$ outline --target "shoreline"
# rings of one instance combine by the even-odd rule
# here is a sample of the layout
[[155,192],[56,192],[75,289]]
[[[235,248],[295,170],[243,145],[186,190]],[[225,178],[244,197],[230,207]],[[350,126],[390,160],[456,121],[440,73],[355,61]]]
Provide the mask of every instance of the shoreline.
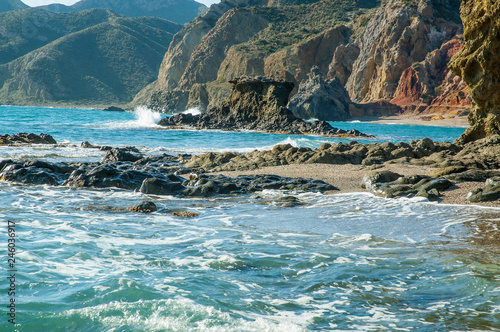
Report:
[[[208,173],[211,174],[218,174],[230,177],[235,177],[241,175],[275,175],[294,178],[307,178],[321,180],[338,188],[338,191],[328,191],[323,194],[374,193],[361,187],[361,183],[364,176],[373,172],[387,170],[395,172],[405,176],[418,175],[427,175],[436,168],[425,166],[394,164],[382,165],[384,166],[376,168],[349,164],[342,165],[320,164],[294,164],[290,165],[266,167],[252,170],[242,171],[227,171]],[[467,194],[475,189],[484,187],[484,182],[463,182],[455,184],[448,189],[441,192],[441,196],[437,205],[448,205],[473,206],[495,208],[500,208],[500,201],[496,201],[472,203],[466,202]],[[379,195],[375,194],[376,196],[383,197]]]
[[[385,116],[375,117],[371,117],[367,116],[363,117],[354,117],[347,122],[352,122],[356,121],[373,123],[384,124],[402,124],[411,125],[432,126],[457,127],[466,129],[470,126],[468,122],[467,116],[456,116],[452,118],[446,118],[438,120],[423,120],[422,117],[424,115],[408,115],[403,114],[399,115]],[[431,114],[428,116],[432,116],[435,114]]]

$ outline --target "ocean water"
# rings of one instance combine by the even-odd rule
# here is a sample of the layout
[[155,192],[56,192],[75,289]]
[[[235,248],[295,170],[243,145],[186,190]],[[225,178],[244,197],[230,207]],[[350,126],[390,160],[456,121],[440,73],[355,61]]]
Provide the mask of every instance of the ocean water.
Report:
[[[14,185],[0,181],[0,236],[2,276],[0,299],[0,331],[342,331],[500,331],[500,209],[439,205],[422,200],[389,200],[363,193],[338,195],[269,191],[246,196],[203,199],[186,199],[164,196],[152,196],[116,189],[96,190],[62,187]],[[148,154],[267,150],[278,144],[288,143],[298,146],[317,147],[322,143],[340,141],[321,137],[262,134],[242,132],[164,130],[156,125],[160,116],[145,109],[123,113],[70,109],[52,109],[2,106],[0,110],[0,134],[24,132],[47,133],[63,144],[56,148],[43,146],[21,147],[0,147],[0,158],[37,158],[52,161],[100,160],[104,152],[79,147],[82,141],[111,146],[135,145]],[[460,135],[464,128],[430,127],[360,123],[334,123],[340,127],[374,134],[378,138],[364,141],[408,141],[425,137],[440,141],[451,141]],[[8,295],[8,221],[16,225],[15,297]],[[111,210],[106,207],[129,207],[148,198],[156,202],[160,211],[147,215]],[[267,203],[285,195],[294,195],[304,204],[290,209]],[[8,322],[9,300],[15,298],[17,326]],[[172,211],[186,210],[200,214],[190,219],[175,218]]]

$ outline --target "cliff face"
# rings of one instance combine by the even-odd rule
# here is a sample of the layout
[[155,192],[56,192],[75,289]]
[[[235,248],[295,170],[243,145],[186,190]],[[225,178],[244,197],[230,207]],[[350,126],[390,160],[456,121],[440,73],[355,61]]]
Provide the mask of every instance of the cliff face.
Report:
[[[263,76],[278,80],[287,80],[295,83],[294,95],[305,81],[312,67],[317,66],[320,74],[329,79],[338,78],[354,102],[378,106],[384,114],[400,110],[429,113],[437,110],[444,112],[468,107],[468,91],[459,77],[449,72],[446,65],[450,58],[460,47],[458,40],[451,42],[461,30],[459,15],[459,0],[388,0],[383,2],[346,0],[341,3],[331,0],[311,0],[307,2],[242,0],[234,2],[224,1],[190,23],[175,37],[164,59],[156,84],[144,91],[137,100],[147,100],[152,95],[150,106],[170,112],[182,111],[187,105],[207,108],[207,102],[213,105],[220,101],[216,95],[227,95],[227,87],[219,85],[240,76]],[[217,92],[215,86],[225,89],[223,94]]]
[[262,4],[262,1],[256,0],[236,0],[234,1],[222,1],[221,3],[211,6],[207,12],[197,17],[184,27],[180,32],[175,35],[163,60],[160,70],[157,83],[159,91],[167,91],[176,89],[191,60],[191,56],[197,47],[199,49],[204,47],[200,44],[204,36],[210,32],[216,25],[219,19],[228,11],[237,7],[243,7]]
[[464,45],[460,52],[451,60],[450,67],[453,72],[463,78],[469,87],[471,96],[473,100],[473,107],[469,117],[470,128],[466,130],[458,141],[464,143],[496,134],[500,134],[500,15],[500,2],[493,0],[463,0],[461,7],[461,15],[464,26]]
[[414,63],[423,61],[429,52],[440,47],[442,43],[454,37],[460,27],[455,23],[446,21],[436,10],[436,1],[420,1],[418,7],[405,6],[401,0],[389,0],[386,5],[376,11],[364,30],[352,45],[348,45],[349,55],[356,56],[355,60],[351,58],[347,62],[352,62],[352,68],[347,68],[343,63],[344,57],[337,55],[331,65],[330,76],[336,75],[335,68],[339,68],[339,76],[346,77],[346,72],[350,74],[346,81],[346,88],[354,102],[368,102],[381,99],[386,100],[392,99],[396,91],[401,74]]
[[468,93],[468,88],[465,83],[448,69],[448,64],[450,60],[462,47],[462,43],[457,39],[452,39],[451,41],[444,43],[441,47],[427,54],[425,60],[415,63],[404,71],[399,80],[398,86],[391,101],[394,104],[399,106],[405,110],[420,113],[451,113],[460,114],[471,107],[471,100]]

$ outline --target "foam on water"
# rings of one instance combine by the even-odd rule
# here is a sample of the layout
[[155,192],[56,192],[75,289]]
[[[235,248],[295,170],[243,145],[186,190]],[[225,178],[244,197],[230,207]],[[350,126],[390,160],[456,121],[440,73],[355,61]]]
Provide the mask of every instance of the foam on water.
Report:
[[189,109],[181,113],[184,114],[199,115],[203,113],[203,111],[198,107],[192,107],[194,108],[189,108]]
[[[440,206],[429,202],[404,199],[388,200],[368,194],[328,195],[267,190],[247,196],[212,198],[190,198],[154,196],[117,189],[93,189],[39,186],[23,186],[0,182],[0,219],[15,221],[19,243],[18,306],[19,329],[29,331],[187,331],[219,331],[394,330],[498,330],[498,319],[493,315],[500,311],[498,232],[500,228],[499,210],[469,206]],[[76,143],[87,140],[94,144],[141,146],[141,152],[154,154],[165,151],[224,151],[270,149],[277,144],[316,147],[325,142],[339,141],[320,137],[243,133],[152,130],[159,117],[146,109],[131,112],[114,113],[89,110],[41,110],[34,108],[1,108],[0,128],[32,129],[26,124],[77,146],[31,146],[0,148],[0,159],[24,157],[51,159],[100,158],[104,152],[93,149],[80,149]],[[147,215],[122,211],[144,200],[154,200],[159,210]],[[289,209],[270,203],[290,194],[305,204]],[[198,217],[186,219],[174,217],[173,211],[197,211]],[[379,133],[395,139],[395,130],[385,126]],[[358,130],[383,128],[359,122]],[[399,137],[414,139],[418,136],[404,131]],[[0,330],[8,330],[6,320],[0,320]],[[422,132],[422,128],[400,127],[406,129]],[[0,308],[0,316],[6,317],[6,308]],[[430,130],[441,138],[449,135]]]

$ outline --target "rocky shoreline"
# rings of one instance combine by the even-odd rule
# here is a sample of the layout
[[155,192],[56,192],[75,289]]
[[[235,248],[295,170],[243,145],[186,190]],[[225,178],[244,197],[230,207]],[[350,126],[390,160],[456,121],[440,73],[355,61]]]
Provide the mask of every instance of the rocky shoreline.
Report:
[[[317,149],[299,148],[289,145],[278,145],[267,151],[254,151],[246,154],[230,153],[208,153],[200,155],[168,155],[144,156],[137,147],[112,148],[93,145],[87,142],[82,143],[82,147],[106,151],[106,155],[98,162],[53,163],[39,160],[0,160],[0,180],[26,185],[44,185],[91,188],[116,188],[135,191],[150,195],[171,195],[181,197],[207,197],[250,194],[267,189],[306,192],[338,193],[368,191],[387,198],[410,197],[423,197],[431,201],[441,201],[457,188],[467,188],[466,192],[459,190],[451,202],[460,204],[473,203],[500,207],[500,161],[497,157],[500,153],[500,136],[492,136],[460,146],[449,142],[438,143],[426,138],[408,143],[373,143],[363,144],[353,141],[349,143],[324,144]],[[347,191],[342,184],[348,177],[351,182]],[[314,173],[314,168],[324,170]],[[445,203],[450,203],[450,199],[444,199]],[[326,176],[333,171],[334,176]]]

